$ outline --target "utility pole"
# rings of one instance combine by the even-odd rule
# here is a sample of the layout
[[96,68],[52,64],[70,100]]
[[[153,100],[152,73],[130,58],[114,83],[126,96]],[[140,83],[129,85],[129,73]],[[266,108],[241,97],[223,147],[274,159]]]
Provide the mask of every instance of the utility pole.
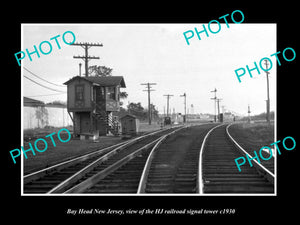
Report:
[[251,111],[250,110],[250,106],[248,104],[248,123],[250,123],[251,119],[250,115]]
[[152,91],[156,91],[150,88],[152,87],[149,85],[156,85],[156,83],[143,83],[140,85],[146,85],[147,90],[143,90],[143,91],[147,91],[148,93],[148,115],[149,125],[151,125],[151,118],[152,120],[151,115],[152,115],[151,113],[151,109],[150,96],[150,92]]
[[222,99],[217,98],[216,101],[217,101],[218,115],[218,122],[220,122],[220,110],[219,103]]
[[168,95],[163,95],[167,97],[167,118],[169,115],[169,101],[170,97],[174,96],[173,95],[167,94]]
[[210,91],[215,93],[215,94],[214,98],[212,98],[210,99],[215,101],[214,112],[215,112],[214,115],[215,113],[214,118],[214,122],[216,122],[216,102],[217,98],[216,95],[217,89],[216,88],[212,91]]
[[[269,89],[269,80],[268,75],[271,73],[267,71],[264,71],[266,72],[267,84],[267,95],[266,106],[266,110],[267,112],[266,117],[267,123],[270,123],[270,104]],[[267,70],[268,70],[268,63],[267,59],[265,60],[263,61],[265,61],[266,69]]]
[[88,55],[88,50],[89,48],[94,46],[103,47],[103,44],[95,43],[86,43],[88,42],[83,43],[79,42],[81,43],[74,43],[71,45],[80,46],[85,50],[85,56],[73,56],[73,58],[79,58],[84,60],[85,64],[85,76],[88,77],[88,61],[91,59],[100,59],[99,57],[91,56]]
[[183,122],[186,123],[187,121],[186,115],[187,117],[186,112],[186,93],[182,94],[184,95],[180,95],[180,97],[184,97],[184,118]]

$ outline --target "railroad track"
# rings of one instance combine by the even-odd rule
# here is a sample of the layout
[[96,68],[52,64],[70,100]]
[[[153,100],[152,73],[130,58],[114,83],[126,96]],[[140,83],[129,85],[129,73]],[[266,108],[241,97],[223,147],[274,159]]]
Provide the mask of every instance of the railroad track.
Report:
[[211,128],[216,126],[216,124],[202,124],[204,125],[190,127],[180,132],[161,143],[160,144],[159,148],[153,150],[147,162],[140,183],[138,193],[197,193],[198,188],[197,185],[198,163],[199,159],[199,149],[206,134]]
[[90,187],[83,192],[85,193],[104,193],[102,194],[109,193],[136,193],[138,188],[139,183],[142,172],[148,156],[152,148],[148,148],[142,152],[129,162],[108,175],[103,179],[99,180],[99,182],[95,182],[94,184],[90,185]]
[[248,153],[239,146],[235,140],[234,141],[228,132],[228,125],[221,125],[211,130],[206,136],[200,151],[201,151],[200,156],[199,179],[198,177],[199,185],[199,192],[202,193],[274,193],[274,174],[258,163],[253,160],[254,167],[244,166],[241,172],[239,172],[235,163],[234,159],[243,156]]
[[132,152],[126,156],[121,155],[117,155],[117,159],[113,159],[115,163],[108,163],[111,165],[104,169],[99,167],[99,171],[94,171],[95,175],[92,177],[69,190],[65,193],[76,193],[80,192],[87,193],[137,193],[139,183],[141,175],[147,159],[151,151],[152,150],[157,148],[157,144],[167,137],[179,131],[186,127],[181,127],[172,129],[164,134],[156,137],[152,136],[154,140],[145,145],[141,142],[139,146],[135,145],[132,149]]
[[95,160],[111,150],[116,147],[121,146],[121,143],[110,147],[108,147],[86,155],[70,160],[57,164],[48,168],[43,169],[36,172],[31,173],[24,176],[24,190],[23,188],[24,193],[46,193],[56,186],[89,164]]
[[156,132],[97,151],[56,166],[25,176],[24,193],[101,193],[105,194],[122,193],[198,193],[202,194],[211,193],[274,193],[274,175],[264,167],[253,160],[254,167],[244,167],[242,172],[238,171],[234,159],[247,154],[230,135],[228,131],[228,125],[204,124],[200,126],[178,127]]
[[138,148],[148,148],[156,143],[153,141],[156,140],[160,137],[178,128],[174,127],[169,129],[153,132],[149,134],[109,147],[94,152],[53,166],[24,176],[24,193],[62,193],[76,185],[91,177],[92,177],[100,171],[105,169],[134,152]]
[[[113,172],[108,174],[105,178],[101,179],[97,182],[90,182],[89,188],[84,190],[84,193],[100,193],[105,194],[110,193],[136,193],[140,194],[145,193],[195,193],[197,184],[197,167],[199,152],[199,148],[197,148],[210,128],[216,126],[215,124],[207,124],[205,125],[188,127],[185,129],[179,129],[161,137],[156,143],[153,148],[148,148],[136,157]],[[185,148],[180,149],[177,145],[179,140],[180,145],[186,145]],[[81,191],[81,189],[71,190],[71,193]],[[153,172],[155,175],[156,181],[153,180]]]

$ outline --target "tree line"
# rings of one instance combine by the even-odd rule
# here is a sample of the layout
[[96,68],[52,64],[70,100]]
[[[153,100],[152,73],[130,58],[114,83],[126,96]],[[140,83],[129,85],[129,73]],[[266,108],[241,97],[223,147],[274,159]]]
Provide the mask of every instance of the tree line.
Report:
[[[140,102],[136,103],[130,102],[126,107],[126,108],[122,106],[121,105],[120,110],[119,112],[115,112],[114,115],[119,117],[120,118],[128,114],[133,115],[138,119],[141,121],[145,121],[148,120],[148,108],[144,108],[141,104]],[[151,104],[150,106],[151,112],[151,117],[154,121],[159,119],[158,110],[155,109],[155,105]]]

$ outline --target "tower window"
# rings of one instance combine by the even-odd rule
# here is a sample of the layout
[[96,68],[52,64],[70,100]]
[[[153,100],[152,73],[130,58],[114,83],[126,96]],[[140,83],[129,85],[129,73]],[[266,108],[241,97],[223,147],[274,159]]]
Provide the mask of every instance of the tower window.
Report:
[[75,100],[78,101],[83,101],[84,97],[84,86],[82,85],[76,85],[75,88]]
[[107,99],[116,100],[116,96],[115,87],[107,87]]

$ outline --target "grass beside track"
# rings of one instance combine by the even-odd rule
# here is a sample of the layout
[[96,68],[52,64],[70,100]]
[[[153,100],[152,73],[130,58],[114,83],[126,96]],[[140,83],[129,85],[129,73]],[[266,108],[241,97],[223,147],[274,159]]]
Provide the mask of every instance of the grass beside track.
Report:
[[230,134],[233,136],[244,149],[254,151],[254,150],[259,151],[261,147],[266,146],[270,146],[270,144],[274,142],[274,123],[271,123],[270,125],[265,122],[256,122],[254,123],[240,123],[232,125],[229,129]]

